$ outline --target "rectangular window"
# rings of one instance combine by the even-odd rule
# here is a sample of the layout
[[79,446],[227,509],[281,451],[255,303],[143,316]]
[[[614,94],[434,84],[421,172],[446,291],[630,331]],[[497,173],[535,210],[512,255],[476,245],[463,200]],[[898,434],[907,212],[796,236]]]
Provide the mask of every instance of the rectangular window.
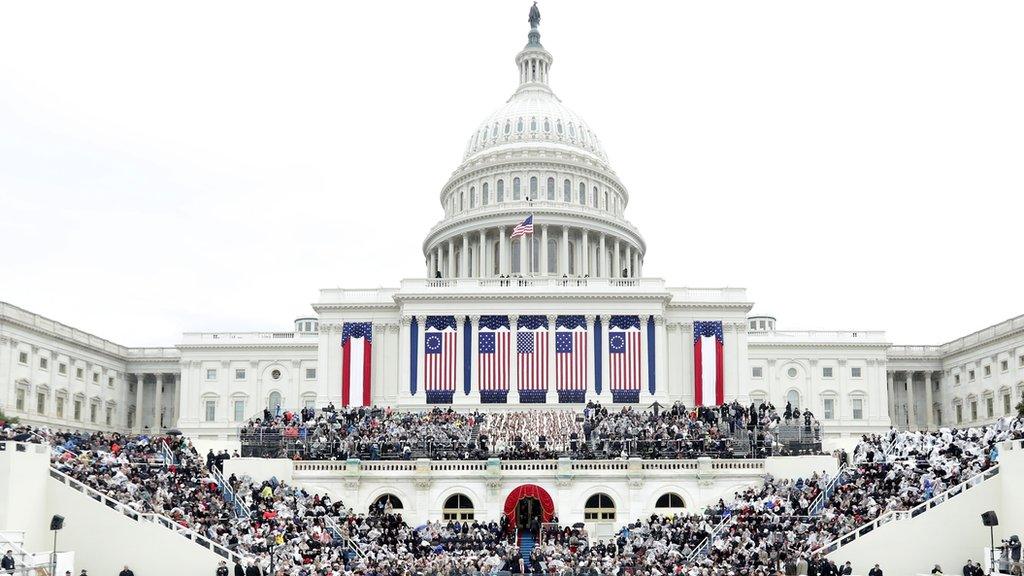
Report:
[[97,422],[98,404],[90,404],[90,422],[95,423]]
[[992,418],[994,415],[994,398],[989,396],[986,400],[986,404],[987,418]]
[[1011,394],[1007,393],[1003,395],[1003,401],[1004,415],[1010,415],[1011,411]]
[[978,418],[978,405],[977,401],[971,401],[971,420],[975,422]]
[[863,399],[857,398],[852,399],[852,415],[853,419],[858,420],[863,419]]
[[991,367],[990,365],[986,365],[985,367],[984,365],[984,376],[986,377],[990,377],[991,375]]
[[1020,355],[1018,361],[1019,359],[1019,366],[1024,367],[1024,355]]
[[19,363],[26,365],[28,364],[28,354],[29,353],[21,351],[23,352],[19,352],[19,357],[18,355],[19,361],[18,359]]
[[823,367],[822,372],[822,376],[825,378],[832,378],[833,376],[833,368],[831,367]]
[[82,368],[77,368],[76,371],[76,377],[79,381],[80,380],[84,379],[84,369]]
[[756,321],[751,321],[749,326],[750,330],[755,330],[756,328]]
[[41,357],[39,363],[39,368],[45,370],[49,369],[48,368],[48,359],[44,357]]
[[108,387],[113,387],[114,385],[114,380],[115,380],[113,376],[109,376],[108,379]]
[[16,401],[15,405],[17,411],[24,411],[26,391],[20,388],[16,392]]
[[305,408],[310,409],[314,409],[315,407],[315,400],[305,400],[304,405]]
[[968,377],[969,381],[973,382],[975,379],[975,372],[973,369],[968,371]]
[[834,416],[835,400],[830,398],[826,398],[828,399],[824,399],[824,418],[827,420],[833,420]]
[[235,400],[233,405],[233,409],[234,413],[233,416],[235,422],[242,422],[245,418],[244,414],[245,400]]
[[99,373],[95,372],[92,375],[92,379],[93,383],[98,383],[99,381]]
[[64,417],[64,403],[65,399],[62,397],[56,397],[56,415],[59,419]]
[[235,369],[235,379],[238,380],[244,380],[246,377],[246,370],[243,368],[239,368]]
[[215,421],[216,413],[216,401],[212,400],[205,401],[205,422],[211,422]]
[[67,373],[67,364],[63,363],[59,363],[58,368],[58,373],[62,375],[66,375]]
[[316,369],[314,368],[306,368],[305,373],[305,378],[308,380],[315,380],[316,378]]
[[36,409],[37,413],[41,414],[45,414],[46,410],[46,395],[42,393],[37,393],[37,404]]
[[763,368],[758,366],[754,366],[756,367],[752,367],[752,377],[755,378],[762,378],[763,376]]
[[77,400],[74,403],[74,418],[77,422],[77,420],[81,420],[82,413],[82,408],[81,401]]
[[955,385],[959,385],[961,383],[961,379],[960,374],[956,374],[955,376],[954,374],[954,381]]
[[113,410],[111,407],[107,407],[106,411],[105,422],[107,426],[111,426],[112,425],[113,415]]
[[955,407],[956,411],[956,418],[957,424],[961,424],[963,421],[963,416],[962,405],[958,403]]
[[215,369],[207,369],[206,374],[206,379],[209,380],[216,380],[217,376],[217,370]]
[[851,377],[854,378],[858,378],[862,377],[862,371],[861,367],[852,367],[851,370]]
[[1007,372],[1008,370],[1008,361],[1003,359],[1000,363],[1000,368],[1002,372]]

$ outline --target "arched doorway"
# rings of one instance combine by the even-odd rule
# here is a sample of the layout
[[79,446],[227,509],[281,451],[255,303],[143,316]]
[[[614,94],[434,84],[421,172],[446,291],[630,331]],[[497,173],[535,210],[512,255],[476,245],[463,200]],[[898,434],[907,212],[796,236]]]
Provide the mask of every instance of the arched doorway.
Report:
[[550,522],[554,516],[554,505],[553,500],[546,490],[537,485],[527,484],[518,487],[512,491],[506,499],[504,513],[508,521],[508,529],[533,532],[537,531],[543,523]]
[[369,511],[370,515],[380,515],[385,514],[400,513],[403,508],[403,503],[398,497],[390,493],[386,493],[378,497],[371,505]]

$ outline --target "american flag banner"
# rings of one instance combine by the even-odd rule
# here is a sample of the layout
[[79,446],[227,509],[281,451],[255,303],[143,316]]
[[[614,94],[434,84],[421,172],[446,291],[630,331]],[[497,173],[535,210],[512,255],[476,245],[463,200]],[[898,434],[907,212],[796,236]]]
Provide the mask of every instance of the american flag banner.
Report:
[[724,403],[724,348],[723,325],[721,321],[694,321],[694,349],[695,385],[694,394],[696,406],[716,406]]
[[556,388],[559,403],[585,403],[588,373],[588,336],[584,316],[571,316],[559,316],[556,322],[555,343],[555,360]]
[[536,315],[532,316],[521,316],[518,323],[517,344],[517,385],[520,403],[545,403],[548,384],[548,322],[545,316]]
[[533,234],[534,230],[533,219],[533,215],[530,215],[521,223],[514,227],[510,237],[515,238],[522,236]]
[[641,335],[638,316],[612,316],[609,325],[608,339],[609,353],[609,388],[612,392],[613,402],[620,403],[638,403],[641,386]]
[[448,404],[452,403],[457,381],[456,377],[457,347],[458,334],[454,316],[428,316],[425,323],[424,340],[424,385],[428,404]]
[[477,363],[478,361],[478,380],[482,403],[506,403],[509,390],[510,374],[510,345],[512,334],[507,316],[481,316],[479,323]]
[[343,324],[342,337],[342,388],[341,392],[342,406],[371,406],[372,325],[368,322],[347,322]]

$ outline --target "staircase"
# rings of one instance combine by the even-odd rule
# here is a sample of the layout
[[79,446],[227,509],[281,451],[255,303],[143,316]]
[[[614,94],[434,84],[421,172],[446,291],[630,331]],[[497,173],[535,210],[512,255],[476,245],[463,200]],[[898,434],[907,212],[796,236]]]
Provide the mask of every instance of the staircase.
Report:
[[527,570],[531,570],[530,557],[536,545],[535,537],[530,531],[525,531],[520,534],[519,548],[521,557]]

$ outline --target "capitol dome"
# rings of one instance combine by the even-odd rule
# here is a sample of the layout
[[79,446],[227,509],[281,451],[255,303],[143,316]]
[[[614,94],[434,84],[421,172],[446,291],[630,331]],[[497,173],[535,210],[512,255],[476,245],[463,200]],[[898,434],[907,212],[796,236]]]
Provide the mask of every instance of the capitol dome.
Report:
[[[583,119],[561,102],[548,85],[553,56],[540,44],[539,11],[533,7],[527,44],[515,57],[519,84],[510,98],[482,122],[469,138],[463,159],[442,188],[439,198],[445,217],[429,230],[423,243],[424,262],[428,278],[489,278],[513,275],[633,279],[641,277],[646,245],[638,230],[624,218],[630,194],[610,166],[600,141]],[[511,235],[522,225],[528,226],[528,232]]]
[[553,149],[571,150],[581,152],[602,163],[607,163],[607,158],[599,139],[581,117],[564,105],[546,85],[523,84],[505,104],[486,119],[469,139],[464,160],[468,160],[480,152],[504,148],[513,149],[527,144],[531,146],[547,146]]

